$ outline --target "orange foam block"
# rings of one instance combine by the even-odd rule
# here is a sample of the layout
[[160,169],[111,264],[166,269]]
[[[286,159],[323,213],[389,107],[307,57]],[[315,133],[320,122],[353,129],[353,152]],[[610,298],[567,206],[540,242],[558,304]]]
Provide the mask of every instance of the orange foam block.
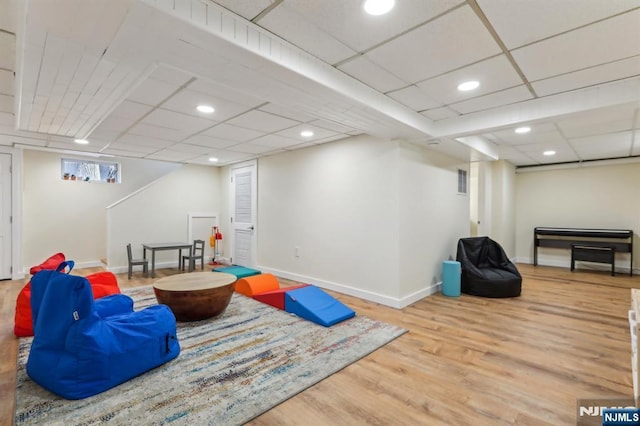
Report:
[[279,282],[275,276],[267,273],[267,274],[254,275],[237,280],[235,284],[235,291],[241,294],[251,297],[257,294],[279,289]]
[[285,294],[289,291],[300,288],[308,286],[308,284],[301,285],[282,288],[253,295],[252,297],[257,300],[261,302],[283,310],[285,309]]

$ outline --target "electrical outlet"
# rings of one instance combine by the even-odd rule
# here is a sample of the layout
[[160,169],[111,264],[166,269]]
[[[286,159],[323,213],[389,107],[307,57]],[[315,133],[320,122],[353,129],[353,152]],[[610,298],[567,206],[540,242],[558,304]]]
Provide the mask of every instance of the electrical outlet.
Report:
[[298,258],[299,256],[300,258],[300,248],[297,246],[295,246],[294,249],[294,257]]

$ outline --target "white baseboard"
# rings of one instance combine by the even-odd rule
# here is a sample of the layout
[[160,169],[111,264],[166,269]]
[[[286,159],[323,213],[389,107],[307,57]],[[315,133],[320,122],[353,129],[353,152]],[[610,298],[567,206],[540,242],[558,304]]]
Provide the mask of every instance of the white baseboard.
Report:
[[284,278],[309,284],[322,288],[338,292],[394,308],[401,309],[421,299],[439,291],[441,283],[437,283],[427,288],[423,289],[401,298],[397,298],[357,288],[343,284],[319,279],[313,277],[261,266],[256,267],[263,272],[268,273]]
[[[538,266],[550,266],[570,269],[570,258],[567,260],[542,258],[538,257]],[[599,271],[610,271],[611,267],[606,264],[601,264],[589,262],[576,261],[576,269]],[[620,265],[616,260],[615,272],[622,274],[629,274],[629,266]],[[521,258],[516,258],[516,263],[533,264],[533,258],[519,257]],[[632,273],[635,275],[640,274],[640,269],[634,268]]]
[[[176,261],[171,262],[159,262],[161,263],[156,262],[155,269],[156,270],[164,269],[169,268],[175,268],[179,267],[179,263]],[[128,265],[123,266],[107,266],[105,270],[115,273],[128,273]],[[134,273],[142,270],[140,266],[134,267]],[[149,265],[149,272],[151,269],[151,265]]]
[[[105,266],[103,262],[99,261],[94,261],[76,262],[74,261],[74,269],[88,268],[97,267],[103,267]],[[30,266],[29,268],[25,268],[23,271],[24,276],[30,275],[29,274]],[[125,266],[125,271],[126,273],[127,269]],[[66,259],[68,260],[72,260],[74,259]]]

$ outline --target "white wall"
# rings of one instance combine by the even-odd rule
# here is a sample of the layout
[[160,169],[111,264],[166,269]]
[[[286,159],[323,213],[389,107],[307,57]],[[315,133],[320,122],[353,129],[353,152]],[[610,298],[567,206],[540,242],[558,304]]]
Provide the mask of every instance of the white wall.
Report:
[[74,260],[81,266],[95,265],[107,257],[106,248],[106,214],[105,207],[141,186],[180,166],[174,164],[144,160],[126,159],[116,159],[121,165],[123,182],[120,184],[93,183],[74,181],[65,181],[61,179],[61,154],[34,150],[25,150],[23,157],[23,245],[24,265],[26,269],[41,262],[53,253],[62,252],[70,259]]
[[[397,283],[398,257],[398,222],[397,168],[398,144],[363,136],[258,159],[258,263],[261,267],[286,272],[304,280],[342,287],[355,289],[371,299],[378,296],[396,298],[400,296]],[[294,247],[299,247],[299,257],[294,256]]]
[[[432,287],[440,278],[442,261],[454,256],[457,238],[468,233],[469,210],[467,197],[457,195],[457,172],[456,161],[421,148],[366,136],[360,136],[344,140],[259,159],[258,166],[258,262],[261,269],[397,307],[404,306],[436,290]],[[300,257],[294,257],[294,247],[299,247]]]
[[[215,167],[191,165],[183,165],[147,187],[108,209],[107,213],[108,227],[106,234],[108,249],[107,258],[109,271],[125,271],[127,266],[126,245],[131,242],[134,256],[142,257],[142,243],[165,242],[190,242],[188,238],[188,213],[217,213],[221,210],[220,195],[220,169]],[[156,267],[175,267],[178,263],[178,251],[158,251],[156,257]]]
[[[631,164],[605,165],[518,173],[516,179],[516,249],[518,260],[527,263],[533,263],[533,229],[537,226],[632,229],[635,233],[634,244],[634,267],[638,268],[639,248],[637,235],[640,230],[640,162]],[[570,265],[570,250],[542,248],[539,251],[539,264],[565,267]],[[628,255],[617,255],[617,266],[628,268]]]
[[400,228],[399,241],[400,258],[399,273],[399,295],[409,301],[414,301],[439,289],[435,286],[442,281],[442,261],[456,258],[458,238],[469,236],[470,201],[468,194],[458,194],[458,169],[469,171],[469,164],[435,152],[403,143],[400,147],[400,160],[398,164],[399,176],[399,184],[396,190],[399,195],[399,224]]

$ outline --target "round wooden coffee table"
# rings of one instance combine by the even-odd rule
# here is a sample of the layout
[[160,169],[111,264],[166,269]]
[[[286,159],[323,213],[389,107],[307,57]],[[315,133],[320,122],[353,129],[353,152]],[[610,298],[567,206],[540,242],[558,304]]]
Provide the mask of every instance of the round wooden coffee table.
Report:
[[157,280],[153,285],[156,298],[159,303],[169,306],[178,321],[197,321],[217,316],[224,312],[230,302],[234,289],[234,284],[237,278],[231,274],[215,272],[194,272],[170,276]]

